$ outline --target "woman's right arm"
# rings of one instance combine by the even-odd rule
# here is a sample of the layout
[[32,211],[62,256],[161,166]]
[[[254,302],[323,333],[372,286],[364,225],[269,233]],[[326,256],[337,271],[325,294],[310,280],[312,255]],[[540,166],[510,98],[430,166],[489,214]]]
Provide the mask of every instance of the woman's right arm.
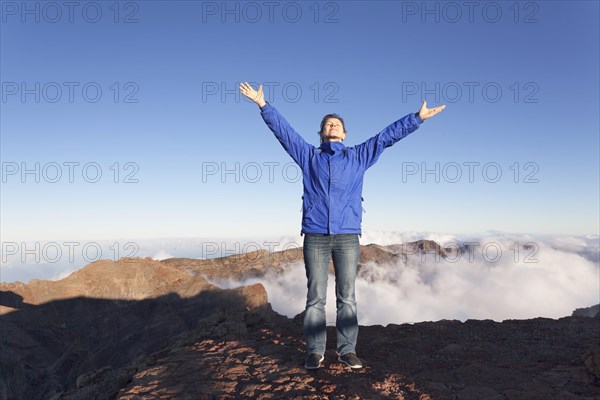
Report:
[[303,170],[306,163],[307,165],[309,152],[313,146],[307,143],[301,135],[294,130],[284,117],[280,114],[278,110],[264,100],[264,95],[262,91],[262,85],[258,86],[260,90],[256,91],[246,82],[239,86],[242,94],[255,102],[260,108],[262,118],[281,144],[284,149]]
[[240,90],[243,95],[253,101],[261,108],[265,105],[264,95],[262,85],[259,85],[258,91],[254,90],[248,82],[240,83]]

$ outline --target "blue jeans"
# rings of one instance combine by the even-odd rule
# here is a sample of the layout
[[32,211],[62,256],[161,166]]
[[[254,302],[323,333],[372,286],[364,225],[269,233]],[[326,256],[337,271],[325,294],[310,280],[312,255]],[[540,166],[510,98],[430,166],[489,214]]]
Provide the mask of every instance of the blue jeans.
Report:
[[326,344],[326,315],[325,310],[328,273],[330,258],[333,257],[336,288],[336,307],[337,353],[341,355],[352,352],[356,353],[355,349],[358,333],[357,307],[355,297],[355,281],[360,252],[360,247],[358,234],[340,234],[334,235],[305,233],[304,239],[303,252],[306,271],[308,291],[303,328],[306,341],[308,354],[316,353],[324,356]]

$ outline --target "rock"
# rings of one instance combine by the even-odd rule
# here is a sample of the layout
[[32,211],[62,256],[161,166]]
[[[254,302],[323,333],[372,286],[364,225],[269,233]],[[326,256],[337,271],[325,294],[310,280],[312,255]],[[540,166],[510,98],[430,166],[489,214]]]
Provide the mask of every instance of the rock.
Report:
[[305,313],[306,313],[306,310],[303,310],[302,312],[293,317],[293,323],[299,326],[303,326]]
[[475,386],[471,386],[464,389],[457,393],[457,400],[501,400],[505,398],[495,390],[491,388],[487,387]]
[[[335,326],[328,326],[324,367],[313,372],[303,369],[306,342],[302,330],[305,311],[289,319],[272,310],[265,288],[260,284],[225,290],[210,284],[201,274],[231,278],[287,269],[286,259],[299,252],[270,254],[263,251],[241,256],[210,260],[173,259],[158,261],[148,258],[97,261],[59,281],[1,284],[3,300],[2,317],[2,350],[0,354],[0,399],[52,398],[56,400],[163,398],[191,399],[236,399],[301,398],[372,399],[395,398],[408,400],[457,399],[600,399],[600,347],[598,343],[598,319],[575,316],[558,319],[541,318],[495,322],[491,320],[446,321],[360,326],[356,352],[366,366],[354,371],[337,361]],[[419,241],[404,249],[391,246],[368,245],[360,262],[399,262],[411,252],[433,252],[442,256],[446,250],[429,241]]]
[[572,315],[573,317],[577,316],[588,317],[596,317],[600,316],[600,304],[584,308],[577,308],[577,309],[573,311]]
[[594,345],[586,351],[583,357],[583,362],[589,372],[593,374],[600,379],[600,345]]
[[80,389],[86,386],[92,385],[99,382],[103,380],[103,379],[108,373],[112,371],[112,367],[107,366],[100,369],[93,371],[88,372],[81,375],[77,378],[76,383],[77,388]]

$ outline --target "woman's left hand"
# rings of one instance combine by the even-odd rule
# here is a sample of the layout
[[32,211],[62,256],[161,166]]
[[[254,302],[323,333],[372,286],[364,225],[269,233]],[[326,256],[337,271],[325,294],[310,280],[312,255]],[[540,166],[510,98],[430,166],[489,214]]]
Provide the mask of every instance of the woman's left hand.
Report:
[[419,111],[419,115],[423,121],[424,120],[425,120],[432,117],[442,111],[447,106],[443,105],[438,107],[435,107],[430,109],[426,107],[426,102],[424,99],[421,107]]

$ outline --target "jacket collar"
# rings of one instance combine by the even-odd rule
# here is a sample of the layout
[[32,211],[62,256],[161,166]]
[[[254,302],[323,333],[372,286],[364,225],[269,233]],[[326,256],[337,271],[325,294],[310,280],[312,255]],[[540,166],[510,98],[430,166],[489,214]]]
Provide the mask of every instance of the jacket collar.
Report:
[[320,147],[319,148],[323,151],[332,154],[340,151],[345,148],[345,145],[341,142],[335,141],[333,142],[327,142],[321,143]]

